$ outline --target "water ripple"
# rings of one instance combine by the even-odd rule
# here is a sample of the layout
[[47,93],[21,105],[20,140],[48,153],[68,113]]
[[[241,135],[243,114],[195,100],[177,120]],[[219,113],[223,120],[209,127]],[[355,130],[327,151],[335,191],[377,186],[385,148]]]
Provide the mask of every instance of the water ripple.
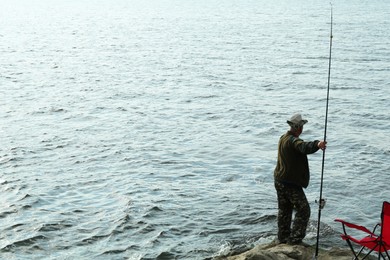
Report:
[[[256,244],[270,241],[275,237],[277,206],[273,180],[277,141],[286,128],[285,120],[295,112],[301,112],[310,119],[302,137],[309,140],[322,138],[326,97],[329,29],[328,3],[317,2],[302,6],[286,2],[276,4],[270,1],[177,1],[170,3],[137,1],[112,3],[108,1],[57,1],[49,5],[41,4],[32,5],[23,0],[15,5],[4,4],[0,11],[2,22],[0,72],[0,123],[0,259],[60,259],[64,258],[101,259],[201,259],[243,251]],[[390,119],[388,114],[389,86],[388,10],[382,1],[374,0],[363,4],[356,1],[335,4],[334,57],[332,61],[328,141],[324,185],[327,204],[320,223],[323,246],[339,245],[339,227],[332,222],[337,216],[371,226],[379,217],[380,201],[390,197],[383,174],[389,172],[387,139]],[[320,184],[321,153],[309,156],[312,178],[306,194],[314,212]],[[379,191],[373,196],[357,197],[356,192],[361,191],[362,183]],[[308,230],[308,242],[315,241],[317,221],[313,214]]]

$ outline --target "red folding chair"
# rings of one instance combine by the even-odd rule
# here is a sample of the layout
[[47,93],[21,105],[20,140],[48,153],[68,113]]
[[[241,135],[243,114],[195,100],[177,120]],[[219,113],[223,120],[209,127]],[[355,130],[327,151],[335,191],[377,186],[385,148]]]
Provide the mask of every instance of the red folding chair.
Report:
[[[350,223],[340,219],[335,219],[335,221],[340,222],[343,228],[344,234],[341,234],[341,238],[347,242],[353,253],[355,257],[354,259],[356,260],[365,248],[369,252],[361,259],[364,259],[369,256],[373,251],[378,252],[378,259],[385,258],[386,255],[388,260],[390,257],[388,252],[390,249],[390,203],[385,201],[384,200],[383,204],[381,216],[381,223],[377,224],[372,231],[368,230],[366,227]],[[347,230],[346,227],[360,231],[364,232],[367,235],[359,239],[347,234]],[[353,242],[361,246],[360,250],[356,253],[353,246],[351,242]],[[380,226],[380,232],[376,229]]]

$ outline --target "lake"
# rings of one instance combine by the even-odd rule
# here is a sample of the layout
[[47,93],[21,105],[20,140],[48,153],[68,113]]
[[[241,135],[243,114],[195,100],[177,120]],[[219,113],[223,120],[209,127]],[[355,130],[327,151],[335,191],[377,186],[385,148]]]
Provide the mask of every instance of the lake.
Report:
[[[128,0],[11,1],[1,0],[0,16],[0,259],[203,259],[245,250],[255,245],[272,241],[276,234],[277,201],[273,181],[278,138],[288,130],[287,120],[298,111],[309,121],[300,138],[309,141],[324,138],[330,31],[330,4],[326,1],[288,1],[240,0],[230,1]],[[340,218],[372,228],[379,221],[382,201],[390,199],[388,184],[389,161],[390,37],[390,2],[383,0],[333,2],[333,39],[327,135],[328,146],[324,163],[323,196],[327,202],[321,217],[320,244],[322,248],[347,245],[338,237],[342,227],[332,220]],[[311,180],[306,192],[312,211],[306,243],[315,244],[322,158],[322,151],[309,156]]]

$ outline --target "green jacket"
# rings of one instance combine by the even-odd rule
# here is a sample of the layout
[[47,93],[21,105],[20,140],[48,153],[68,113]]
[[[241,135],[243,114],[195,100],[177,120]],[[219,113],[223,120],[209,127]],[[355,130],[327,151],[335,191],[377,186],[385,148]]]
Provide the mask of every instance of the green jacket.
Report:
[[310,142],[305,142],[301,139],[293,136],[291,132],[287,132],[286,134],[282,135],[279,141],[278,148],[278,158],[276,167],[274,172],[274,176],[275,180],[283,183],[290,184],[306,188],[308,186],[310,177],[309,166],[307,156],[307,154],[312,154],[319,150],[318,145],[319,141],[317,140]]

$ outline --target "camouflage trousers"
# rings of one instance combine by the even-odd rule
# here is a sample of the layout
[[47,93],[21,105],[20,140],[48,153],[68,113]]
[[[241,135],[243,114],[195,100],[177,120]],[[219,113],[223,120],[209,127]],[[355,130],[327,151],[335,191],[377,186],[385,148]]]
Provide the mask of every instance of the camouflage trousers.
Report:
[[[285,243],[298,243],[302,241],[306,234],[306,230],[310,216],[310,207],[305,194],[303,188],[281,183],[275,180],[275,188],[277,193],[278,203],[278,238],[280,242]],[[293,224],[292,219],[294,209],[295,213]]]

